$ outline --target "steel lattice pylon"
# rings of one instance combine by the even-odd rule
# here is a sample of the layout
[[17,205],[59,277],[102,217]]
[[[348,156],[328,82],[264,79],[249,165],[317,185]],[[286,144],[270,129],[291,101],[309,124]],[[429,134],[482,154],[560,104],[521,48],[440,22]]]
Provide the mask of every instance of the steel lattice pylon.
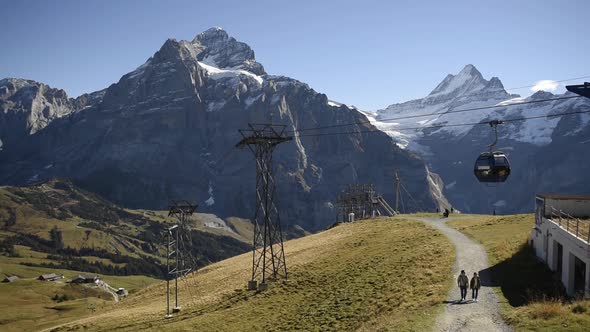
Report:
[[275,196],[276,190],[272,167],[272,156],[274,148],[279,144],[293,139],[283,134],[287,126],[267,124],[249,124],[249,129],[240,131],[243,138],[236,146],[241,148],[246,146],[254,153],[256,164],[256,207],[253,221],[254,225],[252,273],[248,288],[252,290],[257,288],[257,281],[260,277],[260,290],[265,289],[267,279],[276,280],[280,278],[287,279],[288,272],[285,257],[279,212],[275,204]]
[[392,209],[382,196],[378,194],[372,184],[349,184],[337,195],[335,207],[336,209],[336,222],[344,222],[351,221],[349,218],[352,213],[355,219],[365,219],[383,215],[393,216],[398,213]]
[[[184,276],[197,266],[191,266],[187,267],[186,256],[191,256],[189,251],[187,255],[183,237],[184,234],[188,233],[190,239],[190,231],[187,224],[187,217],[192,215],[198,206],[197,204],[191,204],[186,201],[171,201],[169,208],[169,212],[168,216],[177,217],[177,224],[167,229],[167,234],[168,242],[166,251],[167,259],[166,294],[166,318],[172,317],[170,306],[170,278],[174,276],[175,303],[172,312],[177,312],[181,310],[178,302],[178,280],[179,276]],[[193,264],[193,261],[188,264]]]

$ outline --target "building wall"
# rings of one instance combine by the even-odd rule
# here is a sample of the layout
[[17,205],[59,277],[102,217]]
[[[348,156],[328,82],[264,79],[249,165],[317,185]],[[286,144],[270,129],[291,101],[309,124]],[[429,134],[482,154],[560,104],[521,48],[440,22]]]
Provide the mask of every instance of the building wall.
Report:
[[535,253],[538,258],[546,263],[552,271],[557,271],[558,267],[558,262],[557,243],[561,244],[563,248],[562,259],[562,272],[560,278],[567,291],[568,295],[574,296],[574,262],[576,257],[585,263],[586,267],[585,278],[585,297],[590,297],[590,245],[584,241],[576,237],[541,215],[536,214],[536,220],[535,227],[532,229],[530,238]]

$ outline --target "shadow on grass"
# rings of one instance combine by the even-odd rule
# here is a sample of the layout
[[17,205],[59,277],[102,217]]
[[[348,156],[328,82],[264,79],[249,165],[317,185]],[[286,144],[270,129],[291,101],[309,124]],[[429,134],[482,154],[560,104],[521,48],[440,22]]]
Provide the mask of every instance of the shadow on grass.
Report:
[[462,305],[476,303],[472,300],[461,301],[459,300],[446,300],[442,302],[445,304],[458,305]]
[[489,268],[480,271],[480,276],[483,286],[494,287],[499,287],[511,306],[520,306],[525,305],[534,300],[547,299],[556,299],[565,297],[565,290],[561,282],[554,277],[554,273],[543,263],[537,260],[531,247],[527,244],[523,244],[517,252],[512,257]]

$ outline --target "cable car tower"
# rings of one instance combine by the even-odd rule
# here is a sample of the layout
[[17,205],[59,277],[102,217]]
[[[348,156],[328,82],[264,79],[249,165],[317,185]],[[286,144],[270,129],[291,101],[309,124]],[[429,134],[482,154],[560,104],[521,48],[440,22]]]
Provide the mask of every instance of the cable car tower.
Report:
[[[183,238],[183,233],[190,232],[187,223],[187,218],[193,214],[198,205],[190,203],[186,201],[172,201],[169,207],[169,212],[168,216],[177,217],[177,223],[171,227],[167,229],[166,263],[167,267],[166,284],[166,318],[171,318],[173,313],[179,312],[181,308],[178,302],[178,280],[179,276],[185,276],[194,267],[186,267],[185,256],[188,254],[183,252],[184,247]],[[171,314],[170,307],[170,280],[173,275],[174,279],[175,303]],[[189,251],[188,256],[191,256]]]
[[[249,124],[249,129],[239,131],[243,138],[236,146],[240,148],[248,147],[255,157],[256,165],[256,205],[254,219],[254,234],[252,250],[253,254],[253,259],[251,279],[248,284],[248,289],[264,291],[267,287],[267,279],[275,280],[279,278],[287,279],[287,269],[283,244],[283,240],[278,209],[275,204],[275,195],[276,191],[272,168],[272,153],[277,145],[292,140],[292,137],[286,136],[285,131],[286,126],[269,124]],[[260,283],[258,286],[258,278],[260,278]]]

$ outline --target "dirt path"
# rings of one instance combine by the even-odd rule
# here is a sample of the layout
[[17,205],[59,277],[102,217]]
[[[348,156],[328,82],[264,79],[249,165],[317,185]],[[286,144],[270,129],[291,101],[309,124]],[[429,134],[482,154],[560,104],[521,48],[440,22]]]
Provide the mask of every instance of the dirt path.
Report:
[[113,296],[113,300],[116,302],[119,302],[119,297],[115,290],[111,287],[105,282],[101,280],[99,280],[97,284],[97,286],[101,288],[105,291],[109,293]]
[[[435,331],[513,331],[510,327],[506,325],[500,316],[498,298],[492,289],[484,286],[480,289],[477,303],[471,301],[471,290],[468,290],[467,302],[459,303],[460,295],[459,288],[454,285],[449,292],[444,312],[437,319]],[[454,218],[443,219],[439,218],[415,218],[437,229],[447,236],[455,246],[457,255],[453,271],[453,277],[455,281],[461,270],[465,270],[470,279],[474,272],[479,272],[489,267],[486,251],[483,247],[460,232],[446,225],[445,222]],[[490,284],[488,280],[489,276],[485,273],[481,275],[483,285]]]

